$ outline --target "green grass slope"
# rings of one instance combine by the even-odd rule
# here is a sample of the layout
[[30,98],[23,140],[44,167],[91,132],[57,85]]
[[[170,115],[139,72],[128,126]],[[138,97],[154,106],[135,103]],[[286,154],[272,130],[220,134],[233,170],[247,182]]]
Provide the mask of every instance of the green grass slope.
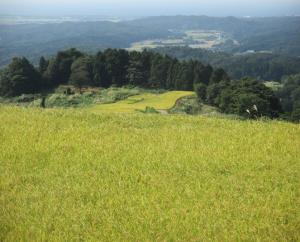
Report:
[[239,121],[198,116],[170,115],[116,114],[107,114],[95,115],[84,109],[46,110],[1,106],[0,114],[0,241],[263,241],[299,241],[299,200],[300,126],[283,122]]

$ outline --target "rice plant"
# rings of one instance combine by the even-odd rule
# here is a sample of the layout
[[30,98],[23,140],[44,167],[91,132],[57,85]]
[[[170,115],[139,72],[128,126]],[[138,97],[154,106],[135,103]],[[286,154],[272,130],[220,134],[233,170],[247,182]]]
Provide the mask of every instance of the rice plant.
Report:
[[177,115],[92,113],[87,109],[52,110],[0,106],[0,241],[299,241],[299,201],[300,125],[276,121],[244,121],[198,116]]

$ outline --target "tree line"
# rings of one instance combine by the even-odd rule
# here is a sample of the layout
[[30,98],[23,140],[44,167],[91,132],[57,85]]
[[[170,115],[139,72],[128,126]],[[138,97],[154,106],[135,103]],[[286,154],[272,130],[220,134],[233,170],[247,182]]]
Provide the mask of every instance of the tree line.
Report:
[[254,79],[247,77],[237,80],[231,80],[226,74],[221,72],[220,69],[213,74],[215,75],[219,72],[222,78],[211,79],[211,80],[208,84],[200,83],[195,85],[195,90],[200,101],[219,108],[219,110],[225,113],[237,114],[249,118],[258,118],[264,116],[292,121],[296,122],[300,121],[300,74],[288,76],[282,82],[282,87],[275,91],[271,89],[264,84]]
[[158,54],[146,51],[140,52],[129,52],[123,49],[108,49],[103,52],[99,52],[95,55],[87,55],[75,49],[69,49],[69,50],[58,52],[56,56],[47,60],[43,57],[40,58],[39,67],[35,67],[25,58],[14,58],[8,67],[1,71],[0,82],[0,95],[5,96],[15,96],[26,93],[33,93],[62,84],[71,84],[80,88],[84,86],[95,86],[107,88],[113,85],[118,86],[130,85],[148,88],[154,88],[184,90],[193,90],[194,84],[203,82],[208,83],[211,77],[214,76],[215,70],[209,65],[203,65],[201,62],[192,60],[186,61],[180,61],[167,55]]
[[296,74],[298,75],[293,75],[289,76],[282,80],[282,83],[283,87],[276,92],[276,96],[279,98],[283,110],[283,114],[284,118],[294,121],[299,121],[300,119],[300,74]]
[[208,63],[217,68],[222,68],[229,74],[232,79],[238,80],[246,76],[262,80],[275,80],[280,81],[285,76],[299,73],[300,67],[300,58],[275,54],[267,53],[232,54],[219,51],[214,51],[203,49],[194,49],[187,47],[162,47],[153,50],[162,54],[166,54],[172,57],[183,60],[193,59],[198,60],[205,64]]
[[[147,51],[139,52],[134,51],[130,52],[123,49],[108,49],[95,55],[88,55],[75,49],[69,49],[69,50],[58,52],[57,55],[49,59],[40,58],[40,62],[38,67],[34,67],[26,58],[14,58],[10,64],[0,72],[0,95],[10,97],[30,93],[38,93],[62,84],[72,84],[80,89],[85,86],[93,86],[106,88],[112,86],[123,86],[128,85],[146,88],[173,90],[195,90],[200,101],[218,107],[222,112],[236,114],[252,118],[263,116],[274,118],[281,116],[283,112],[282,105],[279,99],[272,90],[261,83],[255,80],[248,78],[233,81],[222,68],[215,69],[196,60],[181,60],[164,55]],[[295,94],[291,94],[293,98]]]
[[200,101],[217,107],[224,113],[236,114],[248,118],[259,118],[265,116],[272,118],[278,118],[282,113],[282,108],[279,100],[271,89],[259,82],[250,78],[244,78],[240,80],[234,81],[231,80],[225,76],[220,82],[218,78],[212,81],[207,85],[202,83],[195,86],[195,90]]

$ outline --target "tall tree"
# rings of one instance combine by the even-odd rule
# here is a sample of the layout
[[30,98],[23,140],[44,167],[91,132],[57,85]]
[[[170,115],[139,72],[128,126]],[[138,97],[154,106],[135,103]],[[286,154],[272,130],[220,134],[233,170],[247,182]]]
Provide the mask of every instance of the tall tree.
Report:
[[91,57],[85,56],[87,57],[83,57],[79,58],[75,61],[73,63],[71,67],[71,73],[69,83],[72,84],[80,89],[80,93],[83,86],[91,86],[94,84],[93,79],[93,61]]
[[42,56],[40,59],[39,64],[39,72],[42,74],[45,72],[48,66],[49,62]]
[[51,86],[56,85],[68,83],[71,72],[71,66],[74,61],[79,58],[83,56],[83,53],[73,48],[68,50],[58,52],[58,53],[55,58],[53,58],[50,60],[48,65],[46,71],[44,71],[43,76],[47,83]]
[[127,66],[128,68],[129,62],[129,56],[128,52],[124,50],[112,49],[108,49],[102,54],[104,54],[105,60],[105,65],[109,80],[108,81],[117,86],[121,86],[125,84],[126,84]]
[[96,85],[97,86],[105,87],[106,88],[110,86],[111,86],[111,78],[106,68],[106,60],[105,56],[102,52],[98,52],[94,59],[93,73],[94,77],[93,78]]
[[167,74],[166,85],[166,89],[171,89],[171,90],[175,88],[175,82],[177,73],[178,61],[177,59],[173,59],[169,67]]
[[11,96],[16,96],[21,94],[32,93],[37,92],[40,88],[40,81],[41,79],[39,74],[33,66],[27,59],[23,57],[24,58],[14,58],[8,68],[2,72],[0,83],[0,87],[2,95]]
[[128,67],[127,71],[127,75],[128,83],[131,85],[138,86],[142,86],[145,82],[145,73],[143,70],[143,66],[141,62],[142,61],[130,61],[129,67]]
[[210,79],[210,83],[212,84],[214,83],[218,83],[222,81],[229,81],[230,79],[228,75],[227,74],[224,69],[220,68],[219,68],[215,70],[214,70]]
[[197,62],[195,63],[194,72],[194,84],[203,83],[207,85],[209,83],[213,70],[213,68],[209,65],[205,66],[201,64],[203,63]]
[[149,86],[152,88],[166,88],[166,82],[169,68],[172,62],[171,58],[167,56],[164,57],[158,54],[155,54],[152,59],[151,64],[150,73]]

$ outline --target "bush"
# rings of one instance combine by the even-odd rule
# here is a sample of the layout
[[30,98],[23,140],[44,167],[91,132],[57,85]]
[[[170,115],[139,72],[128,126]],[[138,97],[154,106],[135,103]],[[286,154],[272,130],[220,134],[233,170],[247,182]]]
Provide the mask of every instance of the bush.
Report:
[[35,98],[37,98],[35,95],[31,94],[24,94],[20,96],[15,99],[17,101],[15,102],[22,103],[27,102],[31,102],[35,100]]
[[295,106],[291,115],[291,117],[292,121],[293,121],[295,122],[300,120],[300,104],[296,106],[295,104],[296,108]]
[[[219,108],[222,112],[239,115],[250,118],[256,118],[262,116],[266,116],[272,118],[278,117],[281,111],[281,108],[279,100],[271,89],[260,83],[254,80],[246,78],[238,81],[221,81],[217,83],[215,82],[212,83],[206,88],[204,84],[197,85],[195,88],[198,98],[205,101],[209,104],[213,105]],[[255,110],[252,109],[256,106]]]
[[159,113],[155,108],[147,106],[145,109],[146,110],[137,110],[139,111],[146,114],[155,114]]
[[205,101],[206,97],[206,92],[207,86],[205,84],[201,83],[197,83],[196,85],[195,83],[194,89],[196,93],[199,100],[199,101],[203,101],[201,102]]

